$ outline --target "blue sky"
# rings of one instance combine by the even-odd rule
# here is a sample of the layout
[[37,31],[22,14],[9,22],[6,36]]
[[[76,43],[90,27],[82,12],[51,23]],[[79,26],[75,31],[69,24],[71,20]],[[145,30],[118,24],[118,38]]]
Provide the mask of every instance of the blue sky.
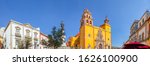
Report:
[[99,26],[103,24],[104,22],[105,17],[108,16],[112,29],[112,42],[113,46],[120,46],[128,39],[130,31],[130,27],[134,20],[136,19],[140,19],[140,18],[146,10],[150,10],[150,0],[0,0],[0,27],[6,27],[10,19],[12,19],[22,23],[29,23],[33,26],[36,27],[40,27],[42,33],[49,34],[51,33],[51,29],[53,26],[57,26],[57,28],[62,20],[63,20],[65,25],[65,30],[67,38],[67,40],[69,36],[73,36],[77,34],[79,32],[80,22],[81,16],[83,12],[83,10],[87,8],[91,12],[94,19],[94,24],[95,26]]

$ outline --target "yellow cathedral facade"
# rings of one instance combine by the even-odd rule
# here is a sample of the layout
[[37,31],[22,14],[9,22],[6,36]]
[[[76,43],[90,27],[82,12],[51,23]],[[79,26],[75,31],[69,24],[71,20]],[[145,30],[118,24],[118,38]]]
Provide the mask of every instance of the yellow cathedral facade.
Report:
[[93,20],[92,15],[89,11],[88,9],[85,9],[83,13],[82,17],[80,21],[80,27],[79,32],[76,36],[72,36],[68,39],[67,44],[68,47],[76,49],[111,49],[112,45],[111,31],[111,27],[109,23],[109,21],[107,17],[106,18],[104,21],[104,24],[103,24],[98,27],[99,26],[94,26],[93,24]]

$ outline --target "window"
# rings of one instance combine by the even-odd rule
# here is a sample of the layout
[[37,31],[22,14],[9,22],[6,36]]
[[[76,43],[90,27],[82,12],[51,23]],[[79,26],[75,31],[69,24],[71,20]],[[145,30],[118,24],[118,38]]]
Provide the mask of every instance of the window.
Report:
[[90,19],[90,16],[89,17]]
[[15,27],[16,29],[15,36],[17,37],[21,37],[21,36],[20,32],[21,28],[17,26]]
[[17,26],[16,29],[16,33],[20,33],[20,27]]
[[29,38],[30,34],[30,30],[26,30],[26,36],[28,36]]
[[142,23],[144,23],[144,17],[142,20]]
[[92,35],[88,34],[88,38],[89,37]]
[[144,40],[144,31],[142,34],[142,40]]
[[36,32],[34,32],[34,37],[37,38],[38,33]]
[[92,24],[92,21],[90,21],[90,24]]
[[139,41],[141,41],[141,35],[139,35]]
[[85,21],[88,23],[88,20]]
[[137,30],[138,29],[138,25],[136,24],[134,28],[134,30]]
[[99,44],[99,49],[102,49],[102,44]]
[[78,45],[76,43],[75,45],[75,49],[78,49]]
[[141,21],[139,24],[139,27],[143,26],[142,25]]
[[38,41],[38,33],[36,32],[34,32],[34,40],[37,41]]

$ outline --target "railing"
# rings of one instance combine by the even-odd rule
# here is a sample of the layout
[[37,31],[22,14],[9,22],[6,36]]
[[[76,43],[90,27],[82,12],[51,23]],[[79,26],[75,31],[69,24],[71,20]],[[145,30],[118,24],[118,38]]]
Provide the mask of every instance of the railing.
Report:
[[38,38],[36,37],[33,39],[36,41],[38,41]]
[[25,37],[26,39],[30,39],[32,38],[28,35],[26,35]]
[[15,33],[16,38],[17,37],[21,37],[21,34],[19,33]]

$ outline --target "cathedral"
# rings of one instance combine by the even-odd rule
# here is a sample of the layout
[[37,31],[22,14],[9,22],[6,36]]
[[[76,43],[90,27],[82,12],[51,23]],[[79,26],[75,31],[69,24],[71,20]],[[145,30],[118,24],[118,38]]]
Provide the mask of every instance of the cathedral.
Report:
[[93,20],[92,15],[89,11],[88,9],[85,9],[82,15],[82,17],[80,21],[80,28],[78,33],[74,36],[69,37],[68,41],[67,42],[67,46],[73,49],[111,49],[112,45],[111,31],[111,27],[109,23],[109,19],[106,17],[104,21],[104,24],[103,24],[98,27],[99,26],[94,26],[93,23],[94,23]]

